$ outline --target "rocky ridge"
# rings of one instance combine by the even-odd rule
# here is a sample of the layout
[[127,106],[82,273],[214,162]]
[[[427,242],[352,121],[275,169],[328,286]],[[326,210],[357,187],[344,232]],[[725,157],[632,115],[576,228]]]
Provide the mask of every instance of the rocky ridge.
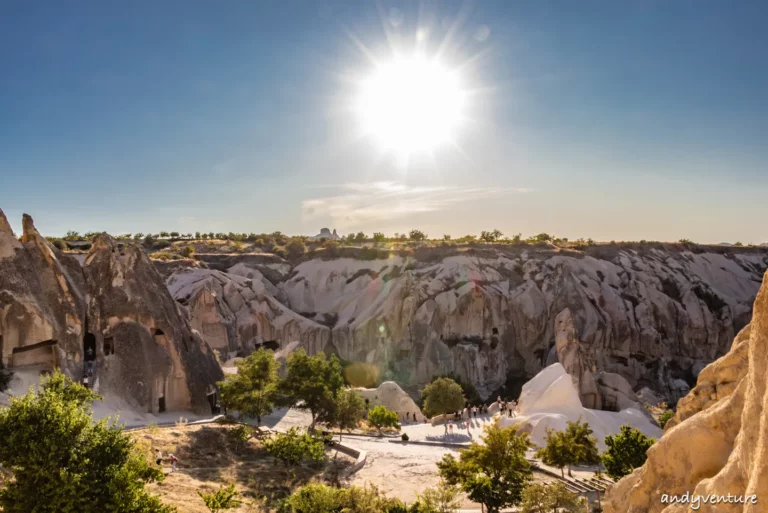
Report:
[[567,310],[572,326],[571,335],[584,369],[595,379],[592,403],[582,394],[584,404],[611,409],[636,400],[632,391],[647,387],[672,403],[688,393],[702,367],[727,352],[736,333],[748,323],[768,252],[762,248],[722,248],[704,251],[650,247],[636,249],[607,248],[598,255],[533,247],[458,249],[369,261],[350,258],[310,258],[295,265],[252,257],[216,259],[220,271],[191,268],[179,269],[166,279],[176,299],[189,306],[193,325],[212,335],[209,341],[233,354],[271,341],[282,347],[297,340],[312,353],[322,350],[339,355],[344,361],[372,363],[381,366],[381,377],[406,385],[424,384],[435,374],[454,373],[472,382],[486,396],[506,385],[520,385],[550,363],[565,357],[557,347],[557,317]]

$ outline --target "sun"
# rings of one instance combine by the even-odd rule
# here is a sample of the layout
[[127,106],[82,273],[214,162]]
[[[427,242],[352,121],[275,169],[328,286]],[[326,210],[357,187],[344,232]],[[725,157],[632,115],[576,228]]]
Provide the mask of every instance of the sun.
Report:
[[364,134],[377,140],[382,147],[404,157],[417,153],[430,153],[442,145],[452,141],[461,121],[466,95],[462,88],[458,73],[443,66],[437,60],[420,57],[396,59],[386,63],[379,63],[372,74],[360,83],[360,89],[354,106],[361,122]]

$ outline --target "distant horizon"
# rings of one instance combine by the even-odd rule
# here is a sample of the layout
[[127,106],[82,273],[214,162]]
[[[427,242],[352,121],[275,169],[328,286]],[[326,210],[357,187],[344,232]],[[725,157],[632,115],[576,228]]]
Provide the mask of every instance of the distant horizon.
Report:
[[[342,232],[330,226],[323,226],[318,229],[315,234],[285,233],[280,231],[254,232],[211,232],[199,230],[188,232],[178,232],[178,236],[170,236],[175,230],[160,230],[156,232],[112,232],[108,230],[96,231],[88,230],[81,232],[77,230],[70,230],[78,233],[81,238],[77,241],[85,241],[89,239],[86,235],[94,236],[101,233],[106,233],[114,238],[123,237],[130,235],[129,239],[136,240],[135,235],[140,234],[144,237],[148,235],[161,239],[188,240],[203,240],[202,235],[208,235],[212,233],[226,236],[221,238],[217,237],[207,240],[227,240],[230,233],[237,235],[244,235],[269,236],[278,232],[287,237],[303,237],[312,238],[321,234],[323,229],[328,229],[331,233],[336,232],[341,240],[352,234],[356,235],[361,231]],[[740,240],[730,241],[723,240],[716,242],[687,239],[669,240],[640,239],[636,240],[622,239],[601,240],[588,237],[569,238],[560,234],[549,232],[540,232],[535,234],[513,233],[503,233],[498,240],[492,242],[502,244],[511,240],[518,234],[523,242],[542,233],[557,239],[564,239],[571,243],[592,241],[596,244],[649,243],[677,244],[687,242],[699,245],[710,245],[715,246],[740,244],[746,247],[757,247],[768,245],[768,241],[753,243]],[[473,236],[479,239],[482,231],[492,231],[497,228],[488,228],[458,235],[448,233],[434,235],[415,227],[408,230],[390,233],[378,232],[383,233],[386,239],[397,239],[396,234],[406,238],[394,242],[417,242],[407,238],[410,230],[419,230],[425,233],[427,242],[445,241],[455,243],[468,236]],[[56,234],[45,233],[37,227],[37,221],[31,216],[38,231],[42,236],[52,239],[64,239],[68,233]],[[13,220],[7,218],[17,238],[22,235],[23,230],[14,228]],[[363,232],[367,240],[358,243],[371,243],[374,232]],[[444,239],[445,235],[451,235],[450,239]],[[201,238],[195,237],[199,231]],[[162,232],[169,234],[161,236]]]
[[308,0],[261,2],[234,0],[223,6],[200,1],[111,3],[85,0],[70,5],[44,0],[33,4],[15,1],[0,4],[0,66],[0,206],[17,229],[23,212],[32,214],[41,233],[61,236],[67,231],[283,232],[313,234],[325,225],[343,232],[392,233],[418,228],[429,234],[463,235],[496,228],[507,234],[549,233],[571,239],[736,242],[759,245],[768,239],[768,68],[763,64],[768,50],[768,2],[749,0],[731,4],[714,0],[618,2],[510,2],[502,0],[319,2]]

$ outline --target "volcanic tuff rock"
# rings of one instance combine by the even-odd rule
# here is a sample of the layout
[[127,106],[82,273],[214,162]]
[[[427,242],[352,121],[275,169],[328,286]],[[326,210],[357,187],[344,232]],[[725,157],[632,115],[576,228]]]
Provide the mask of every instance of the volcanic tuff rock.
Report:
[[143,411],[156,412],[160,409],[210,411],[206,394],[223,375],[211,350],[199,335],[192,330],[150,259],[140,248],[131,244],[119,244],[105,233],[96,237],[82,267],[74,258],[63,254],[37,232],[30,217],[24,215],[22,243],[15,239],[6,218],[0,213],[0,343],[4,362],[11,367],[38,367],[44,370],[58,366],[77,381],[84,374],[86,356],[90,353],[96,363],[95,387],[100,394],[122,398]]
[[650,450],[645,465],[620,481],[607,493],[605,511],[609,513],[681,513],[689,510],[689,505],[661,503],[662,494],[681,496],[687,492],[699,496],[757,496],[756,502],[700,504],[698,511],[705,513],[737,512],[754,513],[765,511],[764,501],[768,494],[768,455],[764,449],[768,444],[768,426],[764,421],[768,411],[768,303],[768,279],[756,298],[751,326],[740,333],[728,354],[708,366],[700,373],[698,383],[690,396],[682,400],[674,424]]
[[[192,308],[193,323],[201,327],[222,318],[230,350],[245,349],[272,340],[282,345],[298,339],[311,353],[323,349],[344,359],[380,364],[383,377],[407,385],[425,384],[433,375],[452,372],[474,383],[484,395],[506,384],[522,383],[542,369],[550,357],[557,361],[556,317],[567,309],[579,355],[595,379],[600,396],[610,395],[617,401],[635,401],[631,389],[649,388],[671,402],[686,394],[702,367],[727,351],[736,332],[748,323],[768,252],[761,248],[721,248],[691,251],[677,245],[626,247],[605,244],[589,254],[527,246],[489,246],[484,249],[426,248],[412,256],[367,261],[348,258],[310,259],[293,266],[286,263],[258,263],[257,257],[227,260],[229,272],[217,278],[218,285],[185,289],[183,296],[174,288],[174,296],[190,305],[208,300],[209,308]],[[260,294],[263,286],[274,314],[257,316],[261,330],[230,328],[254,324],[252,306],[229,305],[227,298]],[[222,302],[196,297],[206,289],[226,288],[227,275],[232,283]],[[291,311],[312,322],[291,318],[292,329],[286,330],[269,318],[282,319]],[[231,277],[250,273],[251,285]],[[238,311],[247,320],[238,325]],[[616,375],[627,379],[628,388]]]
[[192,326],[202,334],[210,346],[227,356],[231,353],[248,353],[263,345],[275,349],[283,342],[296,340],[313,353],[323,350],[330,335],[330,329],[293,312],[273,297],[280,292],[256,270],[237,265],[227,273],[214,270],[195,268],[182,269],[172,274],[167,281],[171,294],[188,309]]

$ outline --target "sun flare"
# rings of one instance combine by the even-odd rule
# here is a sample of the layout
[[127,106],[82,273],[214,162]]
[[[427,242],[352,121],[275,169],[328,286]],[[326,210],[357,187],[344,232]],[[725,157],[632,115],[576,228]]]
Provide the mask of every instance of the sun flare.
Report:
[[460,122],[466,95],[462,89],[458,74],[434,60],[418,57],[399,59],[378,65],[372,75],[362,82],[355,106],[366,135],[374,138],[386,149],[403,156],[421,152],[431,152],[438,147],[452,140]]

